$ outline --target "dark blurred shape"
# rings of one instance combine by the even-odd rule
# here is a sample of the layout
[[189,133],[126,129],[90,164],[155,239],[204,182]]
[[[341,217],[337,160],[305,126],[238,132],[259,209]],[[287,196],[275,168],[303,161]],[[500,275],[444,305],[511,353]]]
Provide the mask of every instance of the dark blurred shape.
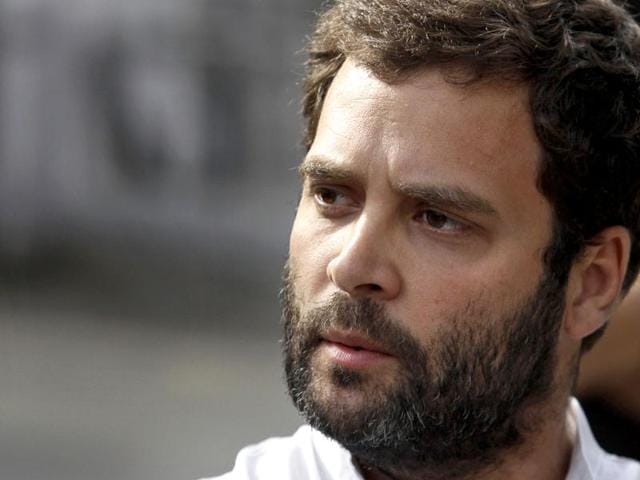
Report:
[[[298,422],[282,393],[279,370],[277,290],[298,186],[294,166],[300,161],[297,81],[303,58],[299,55],[317,1],[293,0],[0,0],[0,375],[0,451],[0,477],[14,480],[192,478],[223,469],[240,446],[280,429],[287,433]],[[247,394],[259,384],[261,392]]]
[[637,0],[626,0],[625,4],[630,12],[633,14],[636,19],[636,20],[640,19],[640,2]]
[[209,278],[221,275],[243,276],[249,281],[274,281],[286,252],[286,240],[297,186],[293,168],[300,158],[296,76],[302,60],[299,55],[315,1],[218,0],[214,2],[136,0],[124,2],[85,1],[7,0],[0,3],[0,254],[1,275],[11,284],[12,278],[71,269],[112,271],[117,263],[155,279],[169,265],[171,276]]
[[615,454],[632,458],[640,459],[640,443],[638,440],[640,433],[640,421],[634,418],[628,414],[619,410],[614,406],[600,398],[586,398],[581,400],[582,405],[588,417],[595,437],[600,445],[606,450]]

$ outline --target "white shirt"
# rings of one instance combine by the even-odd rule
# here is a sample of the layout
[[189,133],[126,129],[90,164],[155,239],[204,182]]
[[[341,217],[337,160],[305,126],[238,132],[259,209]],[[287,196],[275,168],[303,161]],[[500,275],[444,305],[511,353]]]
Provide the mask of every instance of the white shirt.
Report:
[[[363,480],[353,463],[349,452],[336,442],[308,426],[302,426],[290,437],[269,439],[258,444],[244,448],[238,454],[234,468],[230,473],[207,480]],[[603,451],[595,440],[583,411],[577,400],[572,398],[568,414],[569,418],[576,428],[576,439],[569,470],[566,480],[640,480],[640,462],[609,454]]]

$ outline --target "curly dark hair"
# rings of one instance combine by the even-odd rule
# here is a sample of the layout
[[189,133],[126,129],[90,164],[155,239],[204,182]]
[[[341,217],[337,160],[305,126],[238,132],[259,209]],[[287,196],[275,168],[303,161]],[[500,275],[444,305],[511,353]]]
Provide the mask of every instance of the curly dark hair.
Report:
[[[530,108],[536,133],[544,152],[538,175],[538,188],[554,207],[554,236],[544,255],[545,268],[564,286],[572,264],[597,233],[609,226],[622,225],[629,231],[632,239],[631,253],[623,288],[626,292],[637,276],[640,257],[640,28],[624,7],[611,0],[336,0],[322,13],[308,46],[309,57],[304,85],[303,112],[307,125],[304,143],[308,150],[313,140],[326,93],[337,72],[347,57],[354,59],[386,82],[399,81],[419,69],[432,66],[449,67],[451,81],[466,84],[489,80],[519,81],[529,86]],[[583,340],[583,350],[588,349],[601,334],[602,329]]]

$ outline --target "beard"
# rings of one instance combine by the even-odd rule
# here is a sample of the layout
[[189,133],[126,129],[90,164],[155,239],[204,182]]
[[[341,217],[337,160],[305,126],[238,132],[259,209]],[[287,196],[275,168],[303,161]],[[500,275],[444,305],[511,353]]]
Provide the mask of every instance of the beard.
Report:
[[[289,393],[296,407],[311,426],[342,444],[362,466],[374,467],[388,474],[407,476],[418,473],[436,478],[463,478],[498,465],[503,452],[520,444],[528,432],[535,431],[542,420],[542,414],[535,415],[536,408],[544,405],[554,390],[555,354],[564,305],[564,287],[545,274],[533,294],[516,308],[506,313],[481,308],[480,302],[470,302],[464,309],[436,322],[441,326],[426,345],[421,344],[400,322],[388,316],[383,305],[368,298],[353,299],[344,294],[336,294],[326,303],[310,310],[302,316],[295,295],[294,277],[286,266],[281,298],[284,328],[283,347],[285,372]],[[373,374],[332,364],[324,374],[313,368],[313,360],[325,332],[331,327],[360,332],[378,343],[398,361],[397,370],[392,382],[382,382]],[[354,407],[352,402],[343,402],[332,393],[338,390],[358,393],[363,400]]]

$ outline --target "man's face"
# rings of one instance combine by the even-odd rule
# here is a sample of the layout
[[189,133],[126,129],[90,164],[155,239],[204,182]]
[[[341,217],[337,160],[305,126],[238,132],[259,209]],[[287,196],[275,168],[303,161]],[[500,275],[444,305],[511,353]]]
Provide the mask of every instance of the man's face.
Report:
[[447,83],[439,70],[424,71],[392,86],[374,78],[367,70],[347,60],[333,82],[325,100],[315,140],[303,164],[304,189],[291,236],[289,267],[284,293],[286,377],[295,402],[312,424],[336,438],[358,456],[379,466],[404,464],[408,469],[474,461],[518,441],[525,407],[544,400],[551,389],[557,333],[562,314],[563,288],[546,280],[541,256],[551,239],[552,212],[548,203],[536,188],[537,168],[541,152],[532,127],[525,88],[490,84],[462,87]]

